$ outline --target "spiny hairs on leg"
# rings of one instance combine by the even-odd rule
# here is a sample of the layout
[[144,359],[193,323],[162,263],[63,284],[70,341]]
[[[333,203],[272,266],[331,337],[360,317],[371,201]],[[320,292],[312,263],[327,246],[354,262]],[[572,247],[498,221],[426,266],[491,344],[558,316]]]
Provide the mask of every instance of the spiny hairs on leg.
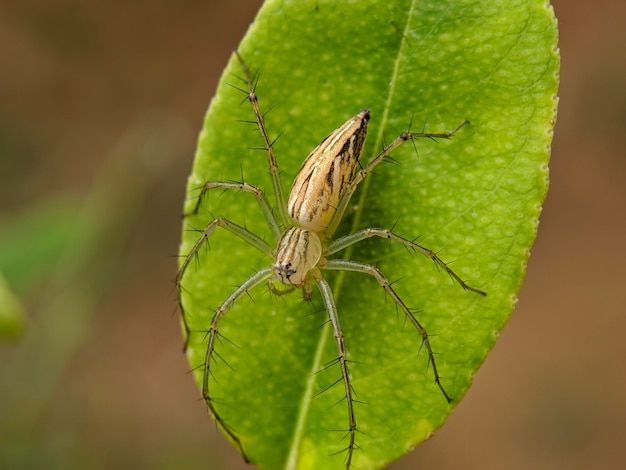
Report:
[[423,345],[426,349],[428,356],[428,361],[432,366],[436,384],[441,391],[449,404],[452,400],[442,384],[438,371],[433,350],[430,343],[429,336],[426,330],[417,319],[417,318],[391,286],[391,284],[378,268],[374,266],[360,263],[348,260],[329,260],[324,268],[328,270],[347,271],[362,273],[367,274],[375,278],[379,284],[405,314],[407,319],[409,319],[421,336]]
[[240,191],[247,193],[252,194],[258,203],[272,231],[273,236],[277,239],[280,237],[280,228],[271,206],[263,190],[257,187],[244,182],[228,181],[207,181],[200,189],[200,193],[193,210],[185,215],[185,217],[196,215],[204,199],[211,189],[223,189],[224,192],[229,190]]
[[210,329],[208,333],[208,343],[204,366],[202,390],[202,394],[210,414],[232,441],[236,444],[247,463],[249,460],[243,449],[242,444],[239,438],[219,413],[210,394],[211,363],[214,355],[218,355],[215,351],[216,341],[219,334],[219,323],[221,319],[232,307],[238,299],[247,294],[250,290],[269,279],[273,273],[272,269],[269,267],[258,271],[245,281],[230,294],[222,303],[214,314]]
[[[391,286],[391,284],[377,267],[346,260],[329,260],[324,269],[360,272],[373,276],[385,291],[413,324],[422,338],[422,343],[427,350],[429,364],[432,364],[433,371],[436,383],[448,402],[452,400],[443,386],[438,371],[436,362],[427,331],[420,323],[412,312]],[[391,240],[402,245],[407,249],[419,252],[431,259],[437,267],[444,269],[452,279],[458,283],[463,289],[485,296],[486,292],[470,286],[464,281],[442,260],[431,250],[395,234],[391,230],[376,228],[368,228],[338,239],[328,247],[328,255],[333,254],[363,240],[374,236]]]
[[352,461],[354,451],[358,446],[355,441],[357,428],[357,424],[354,411],[354,406],[353,389],[351,383],[348,366],[347,352],[345,346],[344,339],[334,298],[331,287],[323,277],[318,268],[313,269],[313,277],[317,284],[323,299],[332,327],[335,340],[337,345],[338,355],[337,362],[340,364],[342,376],[341,380],[344,382],[345,394],[341,401],[345,398],[347,404],[348,414],[348,422],[349,426],[347,432],[348,441],[348,446],[340,452],[346,451],[346,468],[349,469]]
[[201,235],[185,258],[184,262],[179,269],[176,276],[175,282],[177,293],[177,301],[185,330],[186,334],[186,338],[184,346],[184,350],[186,350],[191,330],[188,324],[182,299],[183,286],[182,283],[186,272],[192,260],[197,258],[200,250],[207,242],[216,227],[220,227],[232,233],[256,248],[263,253],[270,257],[272,256],[272,249],[265,241],[245,228],[226,219],[220,217],[211,221],[203,230],[199,231]]
[[273,148],[273,142],[269,137],[266,124],[261,110],[255,90],[256,86],[250,73],[248,66],[238,51],[234,51],[241,65],[246,81],[248,89],[248,99],[254,112],[258,128],[263,140],[264,147],[267,157],[269,172],[271,177],[273,189],[276,200],[276,206],[278,214],[278,222],[281,227],[285,227],[289,219],[286,209],[287,207],[280,177],[280,171]]
[[397,235],[390,230],[379,228],[370,227],[340,238],[328,246],[328,255],[334,254],[348,247],[368,238],[375,237],[385,238],[400,244],[411,251],[418,252],[431,259],[438,268],[444,269],[451,278],[455,281],[464,289],[483,296],[487,296],[486,292],[469,285],[458,275],[433,251],[414,242]]
[[350,184],[355,186],[361,181],[385,158],[389,156],[391,152],[409,140],[413,141],[414,139],[421,138],[425,138],[434,140],[439,139],[449,139],[455,135],[460,129],[469,123],[469,121],[465,120],[460,124],[451,132],[439,133],[416,133],[408,131],[403,132],[393,141],[387,146],[375,157],[359,172],[355,176],[352,183]]
[[[203,387],[202,394],[210,414],[218,425],[239,448],[244,458],[248,461],[239,439],[217,411],[215,404],[209,393],[209,381],[211,374],[210,364],[215,350],[215,342],[218,336],[219,322],[221,318],[241,296],[245,294],[251,289],[270,278],[272,274],[271,268],[266,268],[255,273],[236,289],[220,306],[214,315],[208,335],[208,344],[204,367]],[[201,248],[205,245],[215,229],[220,227],[234,234],[270,257],[272,249],[264,240],[240,226],[223,218],[218,218],[213,220],[200,232],[200,236],[186,257],[176,276],[177,299],[186,334],[185,350],[188,344],[189,338],[192,331],[187,321],[182,299],[183,279],[192,259],[196,259]]]
[[[185,217],[197,214],[206,195],[213,189],[236,190],[252,194],[258,202],[275,239],[279,238],[282,230],[286,225],[288,220],[280,176],[280,172],[261,110],[255,90],[256,85],[246,64],[238,52],[235,52],[243,71],[247,88],[246,94],[254,113],[259,131],[262,137],[272,181],[277,210],[273,209],[264,193],[261,189],[241,181],[207,181],[200,189],[198,200],[190,213],[185,214]],[[210,383],[212,374],[211,365],[213,357],[220,358],[219,354],[215,351],[216,341],[219,337],[219,321],[240,297],[256,286],[268,280],[273,274],[272,268],[268,267],[256,272],[229,295],[216,311],[207,334],[208,343],[205,357],[202,387],[202,394],[207,406],[208,411],[218,425],[229,438],[240,450],[245,459],[249,460],[243,449],[240,438],[236,435],[232,427],[227,424],[216,408],[216,402],[210,394]],[[192,330],[189,325],[183,301],[183,282],[191,261],[197,258],[202,247],[206,245],[215,228],[220,227],[234,234],[271,258],[273,250],[264,240],[248,230],[219,216],[207,224],[203,230],[198,230],[200,236],[186,256],[177,273],[176,278],[177,301],[186,335],[185,350]]]

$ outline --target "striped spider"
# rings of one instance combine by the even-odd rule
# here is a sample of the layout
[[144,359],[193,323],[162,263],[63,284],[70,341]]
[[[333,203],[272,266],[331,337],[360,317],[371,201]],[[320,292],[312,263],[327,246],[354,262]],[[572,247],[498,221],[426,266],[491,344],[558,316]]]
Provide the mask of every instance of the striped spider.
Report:
[[367,274],[375,279],[419,333],[434,375],[434,381],[448,402],[452,400],[442,385],[427,331],[393,288],[383,273],[374,266],[351,260],[333,258],[332,256],[365,239],[378,237],[390,240],[429,258],[464,289],[480,295],[487,295],[482,291],[470,286],[431,250],[382,228],[367,228],[336,239],[333,236],[359,183],[396,148],[408,141],[419,138],[448,139],[469,122],[464,121],[453,131],[445,133],[422,133],[404,132],[388,145],[374,158],[362,167],[359,161],[371,112],[365,109],[349,119],[326,138],[309,154],[294,180],[289,196],[285,199],[278,165],[255,92],[254,81],[243,59],[237,53],[247,84],[246,94],[253,110],[265,147],[276,205],[273,209],[263,190],[244,182],[208,181],[202,186],[195,206],[190,215],[198,213],[202,201],[208,192],[214,189],[243,191],[255,197],[277,243],[274,247],[244,227],[221,217],[215,218],[202,230],[199,238],[182,262],[176,277],[179,307],[188,339],[191,331],[187,323],[182,297],[183,284],[188,267],[218,226],[253,246],[273,260],[271,265],[257,271],[230,293],[215,312],[207,333],[207,345],[202,392],[210,413],[221,428],[239,448],[243,456],[247,459],[242,443],[217,410],[209,386],[209,381],[221,319],[240,298],[259,285],[267,282],[272,293],[283,295],[300,288],[306,301],[311,298],[314,285],[318,288],[330,321],[337,349],[337,362],[340,366],[347,411],[346,427],[347,442],[346,469],[351,465],[356,444],[357,419],[354,408],[355,401],[341,324],[331,287],[323,275],[323,271],[347,271]]

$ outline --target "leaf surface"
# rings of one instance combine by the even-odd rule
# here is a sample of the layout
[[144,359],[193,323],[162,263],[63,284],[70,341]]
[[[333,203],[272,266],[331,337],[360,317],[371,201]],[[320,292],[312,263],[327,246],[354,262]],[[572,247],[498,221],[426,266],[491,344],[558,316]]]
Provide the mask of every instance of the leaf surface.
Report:
[[[267,1],[238,49],[253,72],[260,72],[256,91],[272,138],[282,135],[274,145],[286,194],[304,158],[325,136],[363,108],[370,108],[372,117],[362,159],[367,161],[413,122],[413,131],[440,132],[453,129],[465,118],[472,122],[449,141],[419,140],[392,153],[397,165],[382,164],[358,188],[336,236],[370,226],[388,228],[437,252],[468,283],[489,293],[484,297],[463,290],[425,258],[381,239],[363,241],[348,252],[336,255],[379,266],[431,335],[443,384],[455,401],[449,405],[435,384],[419,336],[372,277],[356,274],[327,274],[338,304],[356,395],[357,445],[352,468],[380,468],[409,451],[441,425],[464,394],[513,310],[548,186],[548,161],[556,110],[559,66],[556,23],[551,7],[544,1],[483,2],[479,1],[283,1]],[[336,357],[336,348],[319,295],[306,304],[299,293],[277,297],[261,286],[242,299],[223,317],[210,386],[219,412],[240,439],[247,456],[261,469],[344,469],[348,417],[341,384],[320,393],[341,376],[338,366],[323,367]],[[253,123],[254,116],[243,92],[241,65],[232,57],[206,116],[188,189],[187,211],[193,207],[199,188],[206,180],[243,180],[264,189],[272,202],[271,183],[259,133]],[[192,330],[188,354],[192,368],[204,364],[207,331],[216,307],[255,270],[271,265],[272,260],[228,232],[217,230],[183,279],[185,311]],[[226,217],[264,238],[274,247],[276,243],[252,195],[215,189],[206,199],[199,214],[185,220],[181,255],[189,252],[202,228],[215,217]],[[195,378],[202,383],[202,367],[198,367]]]

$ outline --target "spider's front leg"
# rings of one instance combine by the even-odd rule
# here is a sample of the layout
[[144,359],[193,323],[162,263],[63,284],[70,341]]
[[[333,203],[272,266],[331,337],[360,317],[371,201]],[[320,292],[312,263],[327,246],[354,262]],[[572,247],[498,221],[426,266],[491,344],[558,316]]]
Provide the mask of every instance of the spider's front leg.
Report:
[[258,74],[253,78],[246,63],[238,51],[235,51],[245,77],[244,81],[247,86],[247,90],[241,90],[246,94],[254,113],[257,126],[263,140],[264,149],[266,154],[269,172],[272,182],[273,191],[276,201],[277,217],[283,227],[287,224],[290,219],[287,214],[285,201],[282,184],[280,177],[280,170],[278,165],[276,156],[273,149],[274,141],[270,140],[269,135],[263,114],[260,107],[258,97],[256,93],[256,82],[258,78]]
[[[255,273],[232,292],[219,306],[214,315],[209,329],[206,333],[208,344],[205,359],[202,392],[203,397],[207,405],[208,410],[218,424],[238,447],[244,457],[248,461],[239,439],[218,412],[210,393],[211,362],[215,352],[216,342],[219,336],[219,324],[221,319],[232,307],[239,298],[255,287],[271,278],[273,274],[272,268],[268,267]],[[200,236],[186,256],[176,276],[177,301],[186,332],[186,336],[184,348],[186,349],[192,331],[189,325],[182,299],[184,278],[191,261],[199,256],[200,251],[206,244],[216,228],[220,227],[237,236],[268,256],[272,257],[272,249],[265,241],[245,228],[224,218],[216,218],[200,231]],[[226,187],[222,185],[213,187]]]
[[222,217],[213,220],[200,232],[200,236],[190,251],[186,256],[176,275],[175,281],[175,285],[177,293],[177,303],[186,333],[183,350],[187,349],[191,329],[187,320],[186,311],[183,304],[182,297],[184,276],[192,260],[198,257],[200,249],[204,246],[215,229],[220,227],[232,233],[253,246],[263,253],[271,257],[272,253],[271,247],[262,239],[245,228]]
[[218,308],[213,317],[210,328],[207,334],[208,339],[208,343],[204,366],[204,374],[203,379],[202,394],[210,413],[218,424],[237,446],[245,460],[250,462],[244,451],[241,442],[216,409],[209,392],[211,372],[211,363],[215,350],[216,341],[219,335],[219,324],[220,320],[235,303],[241,297],[255,287],[259,285],[273,276],[273,269],[269,267],[260,270],[254,274],[233,291],[223,303]]

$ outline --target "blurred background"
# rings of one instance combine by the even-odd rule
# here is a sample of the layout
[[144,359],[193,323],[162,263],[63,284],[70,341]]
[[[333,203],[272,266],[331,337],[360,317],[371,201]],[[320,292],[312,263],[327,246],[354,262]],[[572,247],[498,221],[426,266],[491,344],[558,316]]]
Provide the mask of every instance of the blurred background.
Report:
[[[198,131],[224,65],[261,4],[260,0],[110,2],[63,0],[3,0],[0,4],[0,271],[23,304],[27,327],[20,339],[0,338],[0,468],[15,469],[166,469],[173,468],[249,469],[208,418],[184,357],[173,291],[182,204]],[[626,457],[623,424],[626,420],[626,343],[625,204],[626,200],[626,55],[618,51],[626,45],[626,3],[620,0],[577,1],[555,0],[562,58],[561,98],[551,165],[551,185],[517,309],[464,400],[437,435],[388,468],[395,469],[558,469],[617,468]]]

